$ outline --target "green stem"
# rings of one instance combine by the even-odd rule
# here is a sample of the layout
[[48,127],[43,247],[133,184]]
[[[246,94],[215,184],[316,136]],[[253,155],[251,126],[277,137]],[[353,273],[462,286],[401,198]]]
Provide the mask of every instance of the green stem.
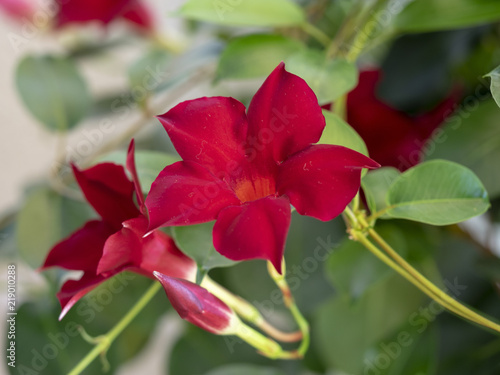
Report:
[[282,264],[282,274],[279,274],[275,269],[272,263],[268,262],[268,272],[276,284],[280,289],[283,295],[284,302],[285,306],[289,309],[297,324],[302,334],[302,341],[299,347],[296,351],[300,357],[303,357],[307,351],[310,343],[310,339],[309,324],[300,311],[297,306],[285,277],[286,271],[285,262],[283,257]]
[[[358,215],[354,214],[348,206],[345,211],[352,225],[350,230],[354,240],[358,241],[380,259],[434,300],[450,311],[464,318],[500,333],[500,325],[480,315],[454,299],[437,287],[408,263],[372,228],[368,224],[362,214]],[[387,256],[364,236],[365,231],[371,236],[387,254]]]
[[95,358],[99,355],[106,352],[111,344],[117,337],[133,320],[161,288],[161,284],[158,282],[154,282],[148,289],[144,295],[140,298],[132,308],[107,334],[103,335],[98,344],[67,374],[70,375],[79,375],[86,367],[90,365]]
[[207,275],[202,281],[201,286],[205,288],[228,305],[230,307],[242,318],[251,323],[275,339],[284,342],[294,342],[299,341],[302,337],[301,332],[290,332],[292,333],[283,332],[279,330],[266,321],[257,308],[242,298],[233,294],[231,292],[214,281]]
[[302,357],[295,351],[284,351],[279,344],[265,336],[260,333],[247,325],[241,322],[238,330],[234,334],[242,339],[250,345],[258,350],[260,354],[272,359],[297,359]]
[[328,47],[330,43],[330,38],[322,31],[312,24],[307,22],[303,22],[300,26],[303,31],[314,38],[321,43],[324,47]]

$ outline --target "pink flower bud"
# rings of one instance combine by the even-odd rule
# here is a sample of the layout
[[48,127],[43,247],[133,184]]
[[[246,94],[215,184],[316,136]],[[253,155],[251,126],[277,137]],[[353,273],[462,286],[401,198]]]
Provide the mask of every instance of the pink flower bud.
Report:
[[161,283],[172,305],[181,317],[193,324],[214,334],[223,335],[235,334],[240,323],[239,319],[233,311],[223,302],[205,289],[194,283],[185,280],[167,276],[155,270],[154,275]]

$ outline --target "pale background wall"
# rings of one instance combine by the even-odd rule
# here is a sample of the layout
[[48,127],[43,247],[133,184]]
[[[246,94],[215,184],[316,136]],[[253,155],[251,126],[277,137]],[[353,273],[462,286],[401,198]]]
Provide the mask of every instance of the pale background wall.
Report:
[[[58,51],[61,47],[52,38],[42,34],[34,38],[19,52],[14,51],[8,37],[9,33],[21,34],[20,29],[21,25],[8,19],[0,13],[0,170],[1,174],[0,195],[0,216],[13,209],[22,202],[24,188],[31,183],[49,174],[56,156],[57,136],[45,130],[25,109],[15,90],[14,81],[14,74],[17,63],[26,53],[37,52]],[[132,375],[145,372],[150,375],[161,375],[166,362],[165,355],[183,329],[182,321],[175,315],[171,314],[163,318],[148,345],[138,357],[123,366],[120,375]],[[84,74],[92,80],[91,91],[96,92],[108,91],[114,87],[120,87],[126,84],[124,76],[128,58],[137,58],[137,51],[123,51],[124,57],[122,66],[116,66],[116,59],[103,59],[99,64],[99,72],[92,72],[92,66],[83,66]],[[182,4],[184,0],[146,0],[159,11],[155,15],[161,19],[162,30],[170,35],[180,37],[183,22],[168,15]],[[23,276],[18,285],[18,303],[33,285],[43,286],[44,279],[22,263],[18,263],[18,270]],[[81,137],[81,130],[85,128],[84,123],[70,136],[69,144],[76,144]],[[0,375],[6,374],[5,356],[0,356]],[[0,323],[0,338],[5,338],[5,325]],[[6,285],[6,272],[1,271],[1,285]],[[1,301],[5,301],[4,286],[0,293]],[[6,265],[1,261],[2,270],[6,269]],[[42,4],[44,0],[35,0]]]

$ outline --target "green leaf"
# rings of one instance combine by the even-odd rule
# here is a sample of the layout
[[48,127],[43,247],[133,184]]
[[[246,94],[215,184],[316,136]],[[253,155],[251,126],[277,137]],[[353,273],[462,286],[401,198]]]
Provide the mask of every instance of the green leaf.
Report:
[[84,203],[75,201],[64,197],[47,188],[41,188],[34,191],[27,197],[23,207],[18,214],[16,234],[19,253],[24,260],[33,268],[37,268],[41,266],[51,247],[68,235],[84,223],[92,214],[90,206]]
[[447,225],[460,222],[484,213],[489,208],[489,202],[485,188],[475,174],[467,168],[452,162],[441,160],[434,160],[417,165],[399,176],[390,187],[387,195],[388,215],[395,218],[401,218],[436,225]]
[[[136,150],[135,153],[135,157],[136,167],[143,192],[145,195],[149,192],[151,185],[161,171],[167,166],[181,160],[179,156],[156,151]],[[99,162],[107,161],[122,165],[125,165],[126,159],[126,151],[116,151],[105,155],[98,159]]]
[[227,79],[242,79],[266,76],[281,62],[300,49],[304,48],[303,44],[296,40],[277,35],[262,34],[239,37],[231,40],[222,54],[219,63],[216,74],[216,80]]
[[194,260],[197,264],[201,274],[207,273],[210,269],[218,267],[226,267],[231,266],[237,263],[219,254],[214,248],[212,238],[212,233],[214,222],[210,222],[208,223],[178,227],[172,227],[172,231],[174,239],[178,247],[188,256]]
[[491,85],[490,90],[493,97],[498,106],[500,107],[500,66],[499,66],[493,70],[489,73],[484,76],[489,77],[491,78]]
[[304,23],[306,18],[304,13],[301,8],[291,1],[285,0],[254,0],[250,1],[236,0],[232,1],[220,0],[189,0],[180,9],[179,14],[189,19],[210,22],[222,25],[233,26],[270,26],[275,27],[292,26],[296,26]]
[[348,92],[356,86],[358,77],[356,66],[342,59],[333,60],[329,60],[323,52],[316,50],[309,49],[295,53],[286,60],[286,66],[288,71],[299,76],[304,79],[313,90],[317,96],[320,104],[329,103]]
[[46,56],[28,56],[21,61],[16,70],[16,83],[18,91],[24,103],[33,116],[48,128],[55,131],[66,131],[74,126],[85,117],[91,106],[91,98],[84,81],[73,61],[64,57]]
[[427,159],[447,159],[463,165],[471,169],[483,183],[491,199],[500,196],[500,173],[493,173],[498,167],[498,160],[500,160],[500,136],[498,122],[500,110],[493,100],[480,101],[485,99],[484,94],[475,102],[471,102],[450,116],[443,127],[435,132],[435,136],[426,144],[425,151]]
[[[369,208],[372,214],[378,211],[385,209],[387,206],[386,196],[389,189],[392,184],[401,174],[396,168],[390,167],[382,167],[382,168],[369,172],[362,178],[362,185]],[[387,215],[382,215],[385,216],[387,219]]]
[[[328,367],[338,369],[350,374],[363,374],[367,364],[366,360],[371,360],[372,348],[382,342],[388,342],[383,339],[399,334],[402,326],[407,324],[409,319],[421,306],[424,296],[419,290],[396,274],[389,276],[372,285],[360,299],[353,301],[349,295],[342,294],[332,299],[316,312],[311,336],[317,348],[322,359]],[[417,327],[413,327],[414,332]]]
[[363,140],[354,129],[337,115],[329,111],[324,110],[323,112],[326,122],[326,126],[318,143],[323,144],[339,145],[349,148],[368,156],[367,148]]
[[496,0],[418,0],[411,3],[397,16],[395,24],[398,29],[405,32],[424,32],[453,29],[466,27],[488,23],[500,20],[500,3]]
[[284,375],[284,373],[280,370],[273,368],[257,366],[249,364],[237,364],[235,365],[228,365],[220,367],[209,372],[204,375],[208,375],[261,375]]

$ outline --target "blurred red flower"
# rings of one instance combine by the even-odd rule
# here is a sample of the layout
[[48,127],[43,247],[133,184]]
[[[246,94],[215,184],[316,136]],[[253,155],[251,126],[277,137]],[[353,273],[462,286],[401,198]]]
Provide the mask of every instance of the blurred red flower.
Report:
[[144,30],[151,30],[153,27],[153,18],[149,9],[140,0],[56,0],[59,4],[59,10],[56,19],[57,27],[72,23],[86,23],[92,21],[98,21],[105,25],[117,19],[123,18]]
[[286,72],[282,62],[269,76],[253,98],[246,114],[244,105],[235,99],[226,97],[206,97],[181,103],[166,113],[158,117],[183,160],[166,167],[156,179],[146,200],[150,221],[150,229],[166,226],[194,224],[216,220],[213,230],[214,246],[218,252],[232,260],[242,260],[258,258],[270,260],[279,273],[291,216],[291,203],[300,214],[327,221],[339,215],[358,192],[362,168],[377,168],[379,164],[359,153],[341,146],[314,145],[320,138],[326,123],[315,95],[302,78]]
[[366,143],[370,156],[383,166],[391,166],[403,171],[419,163],[421,159],[423,148],[436,129],[443,123],[447,116],[451,114],[456,103],[456,94],[446,99],[429,112],[413,117],[401,111],[394,109],[376,97],[376,87],[381,78],[381,70],[368,70],[360,73],[359,82],[356,88],[349,93],[347,99],[347,121],[358,133]]
[[[61,319],[78,300],[101,283],[122,271],[132,271],[154,279],[153,271],[159,271],[167,275],[179,278],[194,279],[196,272],[196,266],[194,262],[178,250],[172,239],[161,231],[155,231],[144,238],[148,225],[148,221],[145,215],[144,199],[136,171],[134,160],[134,145],[133,140],[130,145],[127,160],[127,168],[133,177],[133,182],[128,179],[122,166],[111,163],[102,163],[82,171],[73,166],[74,175],[87,200],[101,217],[100,219],[89,221],[85,225],[57,244],[51,249],[41,269],[56,266],[71,270],[83,270],[83,276],[78,280],[70,280],[65,282],[57,296],[62,306]],[[136,207],[133,197],[134,193],[141,209]]]

